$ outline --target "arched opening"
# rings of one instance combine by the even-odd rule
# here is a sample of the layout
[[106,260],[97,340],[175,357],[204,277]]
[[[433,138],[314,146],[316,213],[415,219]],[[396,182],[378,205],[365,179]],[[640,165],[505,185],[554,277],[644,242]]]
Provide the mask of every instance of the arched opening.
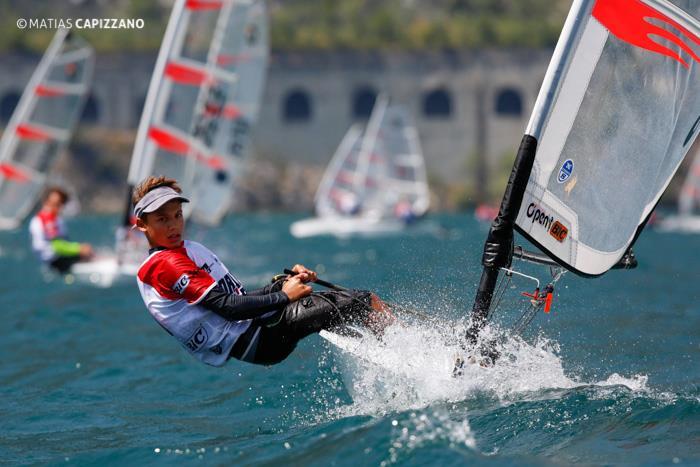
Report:
[[358,88],[353,92],[352,103],[352,117],[355,119],[368,119],[371,115],[377,96],[377,92],[372,88],[368,86],[365,86]]
[[291,123],[302,123],[310,120],[312,116],[312,107],[310,95],[304,89],[294,89],[285,96],[283,104],[283,117],[286,122]]
[[134,118],[135,123],[134,127],[138,126],[145,106],[146,96],[142,94],[142,96],[134,100]]
[[81,123],[93,124],[97,123],[99,119],[99,105],[97,100],[93,94],[90,94],[86,100],[85,104],[81,118]]
[[423,104],[423,113],[426,117],[433,118],[447,118],[451,116],[452,112],[452,98],[450,92],[443,88],[439,88],[428,92],[424,95]]
[[0,101],[0,119],[3,124],[8,123],[20,99],[21,95],[18,91],[10,91],[4,95]]
[[499,91],[496,97],[495,110],[498,115],[510,117],[520,117],[522,114],[522,98],[520,93],[518,90],[511,88],[506,88]]

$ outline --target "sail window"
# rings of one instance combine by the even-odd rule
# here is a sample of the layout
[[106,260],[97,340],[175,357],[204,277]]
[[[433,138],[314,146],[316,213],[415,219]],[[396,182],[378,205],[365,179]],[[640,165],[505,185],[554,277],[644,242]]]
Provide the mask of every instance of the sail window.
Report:
[[495,102],[495,110],[498,115],[508,117],[520,117],[523,111],[522,98],[520,93],[518,90],[511,88],[505,88],[500,90],[497,94]]
[[433,118],[447,118],[451,116],[452,112],[452,98],[450,92],[443,88],[439,88],[426,93],[423,100],[423,113],[426,117]]
[[283,116],[285,121],[291,123],[302,123],[310,120],[312,116],[312,107],[310,95],[304,89],[294,89],[287,94],[284,100],[283,109]]
[[352,115],[354,119],[369,119],[377,97],[377,93],[371,86],[364,86],[359,88],[354,91],[352,101]]
[[7,123],[10,119],[14,110],[18,103],[21,96],[19,92],[15,91],[11,91],[3,96],[0,102],[0,119],[3,123]]
[[86,123],[97,123],[99,119],[99,104],[97,100],[94,95],[90,94],[86,100],[84,108],[81,119],[81,122]]

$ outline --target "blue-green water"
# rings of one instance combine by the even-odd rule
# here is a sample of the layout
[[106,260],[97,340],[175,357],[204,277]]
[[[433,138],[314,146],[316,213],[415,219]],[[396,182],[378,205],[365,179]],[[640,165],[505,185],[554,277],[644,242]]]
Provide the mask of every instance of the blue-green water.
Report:
[[[152,319],[145,309],[132,279],[105,290],[78,283],[46,282],[32,258],[25,232],[0,233],[0,308],[2,312],[0,388],[0,463],[155,464],[189,463],[198,464],[400,465],[523,464],[700,464],[700,237],[644,232],[636,248],[641,267],[634,271],[614,271],[598,279],[581,279],[568,274],[560,281],[552,314],[538,316],[526,338],[532,345],[515,345],[495,368],[470,368],[461,380],[448,377],[439,363],[453,358],[439,337],[451,334],[470,305],[480,272],[479,262],[485,229],[467,216],[436,217],[445,228],[441,235],[414,235],[385,239],[338,240],[330,238],[293,240],[287,229],[294,216],[260,216],[231,217],[221,229],[190,231],[190,237],[211,247],[250,288],[260,285],[273,274],[297,262],[316,267],[325,279],[358,288],[370,288],[395,302],[409,303],[437,319],[393,330],[386,340],[387,354],[401,356],[401,376],[356,365],[317,336],[308,337],[288,360],[272,368],[258,367],[233,361],[220,370],[193,361]],[[72,236],[110,247],[116,218],[90,217],[70,221]],[[513,316],[507,312],[497,317],[505,324]]]

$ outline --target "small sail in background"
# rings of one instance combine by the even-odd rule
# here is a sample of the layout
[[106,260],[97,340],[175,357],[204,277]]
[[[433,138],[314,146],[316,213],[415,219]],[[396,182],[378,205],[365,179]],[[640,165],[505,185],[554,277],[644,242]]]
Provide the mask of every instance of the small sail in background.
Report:
[[30,79],[4,132],[0,145],[0,229],[10,229],[18,227],[32,209],[43,191],[48,174],[58,157],[69,141],[83,109],[93,74],[94,60],[94,51],[85,41],[64,29],[58,29],[37,68]]
[[700,148],[696,140],[695,149],[695,156],[686,174],[679,194],[678,203],[678,212],[674,215],[663,218],[658,224],[658,230],[666,232],[700,233]]
[[407,224],[424,215],[429,207],[429,195],[424,160],[416,129],[405,110],[401,106],[390,104],[386,97],[380,95],[376,102],[364,135],[360,126],[355,125],[349,129],[328,166],[317,191],[315,199],[317,218],[299,221],[291,225],[291,233],[298,237],[328,234],[341,236],[356,235],[377,235],[402,232]]

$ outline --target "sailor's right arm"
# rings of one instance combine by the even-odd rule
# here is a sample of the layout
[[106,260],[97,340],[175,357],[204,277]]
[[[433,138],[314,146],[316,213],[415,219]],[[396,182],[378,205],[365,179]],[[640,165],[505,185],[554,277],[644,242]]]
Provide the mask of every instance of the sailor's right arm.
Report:
[[312,289],[304,284],[298,279],[290,278],[283,284],[282,291],[259,295],[239,295],[228,293],[219,285],[210,290],[200,303],[204,307],[229,320],[235,321],[256,318],[270,311],[278,309],[289,303],[300,299],[310,294]]

